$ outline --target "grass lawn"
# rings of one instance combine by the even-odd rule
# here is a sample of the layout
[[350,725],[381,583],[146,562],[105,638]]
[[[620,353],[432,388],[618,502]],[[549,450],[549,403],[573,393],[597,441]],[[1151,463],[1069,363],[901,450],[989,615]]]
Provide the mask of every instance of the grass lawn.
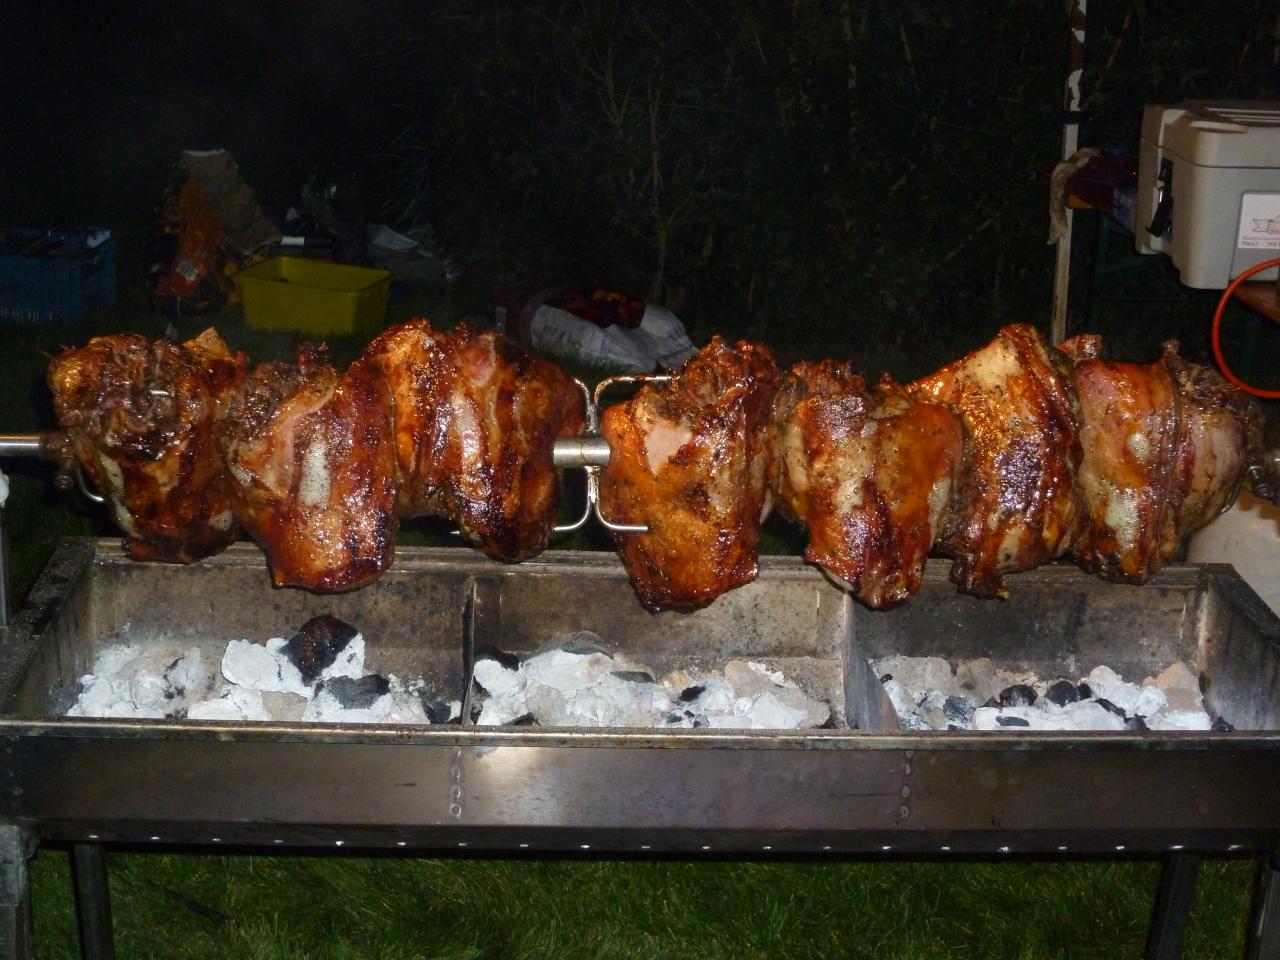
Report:
[[[1067,862],[704,862],[231,856],[113,853],[110,865],[118,956],[173,958],[646,958],[855,957],[936,960],[940,958],[1111,958],[1140,956],[1159,867],[1153,861]],[[167,323],[123,308],[78,326],[0,330],[0,384],[6,432],[53,426],[42,377],[48,353],[97,333],[133,330],[159,336]],[[6,515],[12,539],[15,584],[24,590],[62,536],[112,532],[98,509],[52,488],[47,467],[6,463],[14,487]],[[1240,954],[1252,872],[1249,862],[1210,862],[1202,875],[1187,938],[1186,957],[1210,960]],[[78,956],[66,853],[48,848],[36,858],[34,880],[39,957]],[[293,337],[255,334],[230,313],[216,322],[228,341],[257,360],[288,355]],[[448,319],[449,304],[393,303],[393,320],[427,309]],[[176,323],[183,337],[199,331],[209,320],[188,318]],[[793,549],[794,537],[780,531],[768,543],[774,551]],[[335,343],[338,359],[354,354],[355,344]],[[591,536],[561,546],[588,546]]]

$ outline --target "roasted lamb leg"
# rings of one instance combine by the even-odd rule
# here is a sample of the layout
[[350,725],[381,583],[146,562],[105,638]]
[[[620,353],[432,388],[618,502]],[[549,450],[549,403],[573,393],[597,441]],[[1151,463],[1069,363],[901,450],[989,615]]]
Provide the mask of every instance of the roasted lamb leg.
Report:
[[371,581],[391,562],[397,525],[395,506],[398,489],[390,393],[378,369],[358,360],[344,375],[328,364],[325,349],[308,344],[299,349],[297,364],[263,363],[249,376],[215,423],[215,439],[228,467],[236,516],[266,553],[275,584],[325,591],[352,589]]
[[648,526],[647,533],[615,532],[619,554],[643,603],[653,608],[697,608],[756,577],[759,527],[769,507],[769,482],[774,451],[770,411],[777,379],[776,364],[767,348],[742,341],[733,347],[716,336],[698,355],[680,368],[670,382],[645,384],[632,399],[603,411],[601,430],[611,449],[610,460],[602,475],[601,502],[607,516],[619,523]]
[[64,351],[52,360],[47,376],[59,425],[67,432],[80,465],[108,502],[114,519],[124,533],[125,550],[132,559],[188,563],[220,551],[237,537],[238,531],[222,460],[214,449],[211,430],[216,411],[244,375],[244,356],[232,355],[213,329],[184,344],[127,333],[94,338],[84,347]]
[[552,462],[554,439],[582,432],[583,402],[578,388],[559,368],[497,332],[473,334],[465,326],[447,334],[434,331],[426,320],[415,320],[387,331],[367,347],[362,361],[379,370],[393,397],[396,459],[401,478],[399,508],[403,516],[436,515],[455,521],[465,538],[496,559],[519,562],[545,550],[555,523],[561,475]]
[[951,575],[963,591],[986,597],[1008,595],[1001,574],[1030,569],[1069,550],[1077,526],[1078,510],[1074,486],[1081,452],[1077,434],[1079,415],[1067,357],[1045,345],[1034,327],[1013,324],[1002,329],[991,343],[906,388],[917,399],[952,405],[963,418],[967,437],[966,466],[945,516],[935,548],[955,559]]
[[1175,556],[1185,536],[1212,520],[1232,495],[1241,478],[1249,453],[1260,441],[1261,412],[1255,403],[1210,369],[1183,361],[1174,342],[1166,343],[1162,359],[1148,365],[1103,361],[1099,337],[1081,336],[1062,345],[1075,360],[1073,377],[1080,404],[1082,458],[1076,485],[1082,507],[1082,527],[1073,551],[1082,565],[1109,578],[1142,583]]
[[875,608],[902,601],[919,588],[927,555],[937,533],[964,458],[964,431],[960,418],[947,406],[915,399],[887,378],[871,392],[846,363],[798,363],[783,379],[773,407],[779,444],[778,491],[782,511],[808,528],[805,558],[842,582],[866,604]]

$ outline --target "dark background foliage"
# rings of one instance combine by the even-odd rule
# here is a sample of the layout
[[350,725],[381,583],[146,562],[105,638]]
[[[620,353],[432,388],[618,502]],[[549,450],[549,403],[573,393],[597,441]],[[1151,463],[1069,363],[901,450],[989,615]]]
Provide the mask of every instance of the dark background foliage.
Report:
[[[786,361],[801,355],[842,355],[910,377],[976,344],[1004,322],[1048,320],[1053,252],[1045,243],[1048,175],[1059,154],[1066,30],[1061,0],[871,3],[852,0],[671,0],[667,2],[322,0],[304,5],[235,1],[154,5],[26,1],[7,7],[1,222],[37,226],[100,222],[115,227],[127,252],[138,247],[169,167],[182,147],[226,146],[272,216],[280,217],[314,166],[359,169],[382,217],[401,227],[429,222],[462,274],[454,295],[459,312],[486,310],[494,283],[551,274],[603,279],[670,305],[701,338],[714,331],[766,340]],[[1277,93],[1274,2],[1095,0],[1090,11],[1083,144],[1136,149],[1142,104],[1191,97],[1263,97]],[[1153,350],[1162,330],[1134,342],[1134,350]],[[1081,240],[1082,277],[1093,248]]]

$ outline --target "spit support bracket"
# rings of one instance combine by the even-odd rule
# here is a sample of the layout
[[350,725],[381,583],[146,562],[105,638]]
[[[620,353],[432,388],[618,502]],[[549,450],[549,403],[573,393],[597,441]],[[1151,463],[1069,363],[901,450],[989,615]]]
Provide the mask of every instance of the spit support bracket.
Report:
[[574,378],[574,382],[583,394],[585,434],[556,438],[553,447],[553,465],[559,468],[582,468],[586,475],[586,499],[582,513],[574,522],[555,526],[556,533],[569,532],[581,528],[593,514],[602,526],[613,532],[648,533],[648,526],[616,522],[605,516],[600,503],[600,471],[608,464],[611,452],[608,443],[599,432],[599,420],[601,400],[608,388],[625,384],[663,383],[672,379],[671,375],[652,374],[648,375],[618,375],[605,378],[598,382],[593,390],[579,379]]

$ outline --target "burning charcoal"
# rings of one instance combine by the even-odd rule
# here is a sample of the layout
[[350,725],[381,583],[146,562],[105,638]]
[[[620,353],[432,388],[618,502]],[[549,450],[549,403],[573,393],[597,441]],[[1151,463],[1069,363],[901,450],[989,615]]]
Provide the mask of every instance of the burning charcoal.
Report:
[[1126,714],[1124,710],[1108,699],[1098,696],[1093,702],[1102,707],[1110,713],[1122,719],[1126,719]]
[[1139,716],[1135,716],[1124,719],[1124,729],[1132,731],[1146,731],[1149,729],[1143,717]]
[[690,703],[696,701],[706,689],[705,685],[697,684],[686,687],[678,696],[677,702],[682,703]]
[[967,728],[971,725],[976,708],[976,704],[970,697],[948,696],[943,707],[943,714],[947,721],[957,725],[961,728]]
[[343,709],[368,709],[381,697],[387,694],[391,688],[389,682],[384,676],[370,675],[357,680],[346,677],[335,677],[325,681],[320,688],[321,692],[329,693]]
[[1027,719],[1016,716],[996,716],[996,723],[1003,727],[1030,727],[1030,723]]
[[1211,729],[1216,732],[1230,732],[1235,730],[1234,726],[1228,721],[1221,717],[1217,717],[1213,722]]
[[297,668],[305,683],[311,684],[328,668],[333,665],[338,655],[359,633],[355,628],[331,615],[316,616],[303,624],[297,634],[289,640],[284,652]]
[[1064,707],[1069,703],[1075,702],[1082,698],[1077,686],[1066,679],[1060,679],[1054,683],[1046,690],[1045,697],[1049,702],[1059,707]]
[[655,679],[649,672],[641,670],[614,670],[611,675],[621,680],[628,682],[650,684],[656,683]]
[[1035,704],[1037,697],[1035,690],[1031,686],[1024,684],[1015,684],[1002,690],[998,696],[999,706],[1030,706]]

